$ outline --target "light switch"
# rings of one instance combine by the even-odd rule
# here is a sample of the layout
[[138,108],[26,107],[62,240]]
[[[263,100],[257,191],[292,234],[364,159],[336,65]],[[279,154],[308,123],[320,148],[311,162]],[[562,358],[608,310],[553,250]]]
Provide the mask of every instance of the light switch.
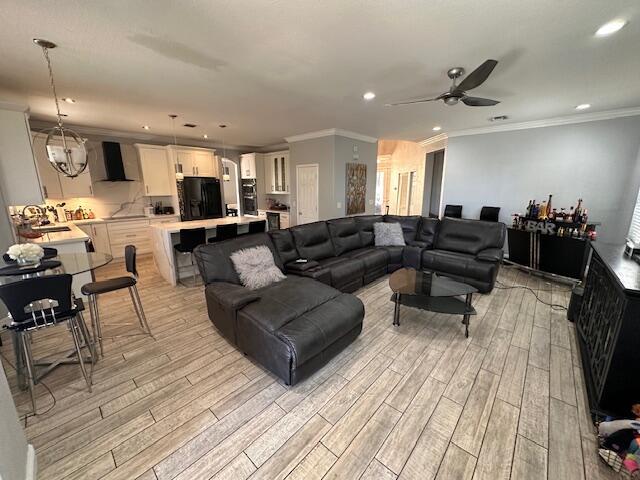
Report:
[[358,152],[358,147],[359,146],[355,145],[353,147],[353,152],[356,153]]
[[354,153],[353,156],[354,161],[355,159],[359,159],[359,155],[358,153]]
[[373,199],[369,199],[369,205],[373,205],[374,204],[374,200]]
[[340,209],[342,208],[342,204],[341,202],[337,202],[337,208]]

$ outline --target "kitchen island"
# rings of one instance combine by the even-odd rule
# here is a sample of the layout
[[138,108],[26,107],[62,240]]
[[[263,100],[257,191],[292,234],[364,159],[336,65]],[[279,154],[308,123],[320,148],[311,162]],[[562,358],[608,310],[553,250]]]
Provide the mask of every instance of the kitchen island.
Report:
[[237,223],[239,233],[246,233],[250,222],[258,220],[258,218],[250,216],[242,216],[238,217],[226,217],[213,219],[163,223],[150,226],[152,250],[155,264],[161,276],[172,285],[177,285],[178,275],[177,267],[180,266],[180,278],[192,276],[192,267],[186,255],[175,256],[174,245],[179,244],[179,230],[205,227],[207,238],[215,237],[217,225]]

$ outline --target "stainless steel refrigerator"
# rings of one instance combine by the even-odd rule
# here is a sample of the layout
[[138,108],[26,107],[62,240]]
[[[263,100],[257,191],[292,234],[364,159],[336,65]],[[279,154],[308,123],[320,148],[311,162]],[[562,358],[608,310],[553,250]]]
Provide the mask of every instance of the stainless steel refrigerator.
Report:
[[218,178],[202,177],[184,177],[183,181],[178,183],[178,189],[180,204],[181,221],[208,219],[209,218],[219,218],[223,216],[220,182]]

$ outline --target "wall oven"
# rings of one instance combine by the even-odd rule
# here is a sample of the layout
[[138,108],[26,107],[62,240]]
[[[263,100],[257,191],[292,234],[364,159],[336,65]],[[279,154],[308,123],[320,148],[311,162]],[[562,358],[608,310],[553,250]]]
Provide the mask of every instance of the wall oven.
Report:
[[243,213],[250,215],[257,215],[257,194],[256,179],[242,179],[242,199]]

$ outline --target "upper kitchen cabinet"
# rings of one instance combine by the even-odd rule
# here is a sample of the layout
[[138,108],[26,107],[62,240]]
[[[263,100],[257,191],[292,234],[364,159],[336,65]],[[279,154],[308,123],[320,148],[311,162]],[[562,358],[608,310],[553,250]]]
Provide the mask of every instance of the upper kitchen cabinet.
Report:
[[288,194],[289,192],[290,179],[289,162],[289,151],[282,151],[280,152],[276,152],[264,154],[264,160],[266,183],[265,182],[267,194]]
[[168,153],[166,148],[162,146],[139,144],[135,144],[139,156],[142,173],[145,192],[145,196],[169,196],[173,195],[173,188],[172,184],[174,180],[170,166]]
[[[83,173],[76,177],[70,178],[58,173],[50,164],[47,154],[45,142],[46,142],[46,134],[33,132],[33,147],[38,171],[43,193],[45,198],[55,199],[77,197],[86,197],[93,196],[93,189],[91,176],[89,166],[86,167]],[[55,138],[55,143],[62,145],[62,139]]]
[[213,177],[220,178],[220,173],[217,159],[215,157],[215,150],[193,147],[173,146],[167,146],[170,155],[171,163],[177,162],[181,164],[184,176]]
[[256,153],[245,153],[247,154],[242,154],[240,158],[241,176],[242,179],[257,179],[256,170]]
[[43,203],[43,194],[33,152],[29,125],[25,108],[6,104],[0,104],[0,186],[6,205],[13,205],[39,204]]

